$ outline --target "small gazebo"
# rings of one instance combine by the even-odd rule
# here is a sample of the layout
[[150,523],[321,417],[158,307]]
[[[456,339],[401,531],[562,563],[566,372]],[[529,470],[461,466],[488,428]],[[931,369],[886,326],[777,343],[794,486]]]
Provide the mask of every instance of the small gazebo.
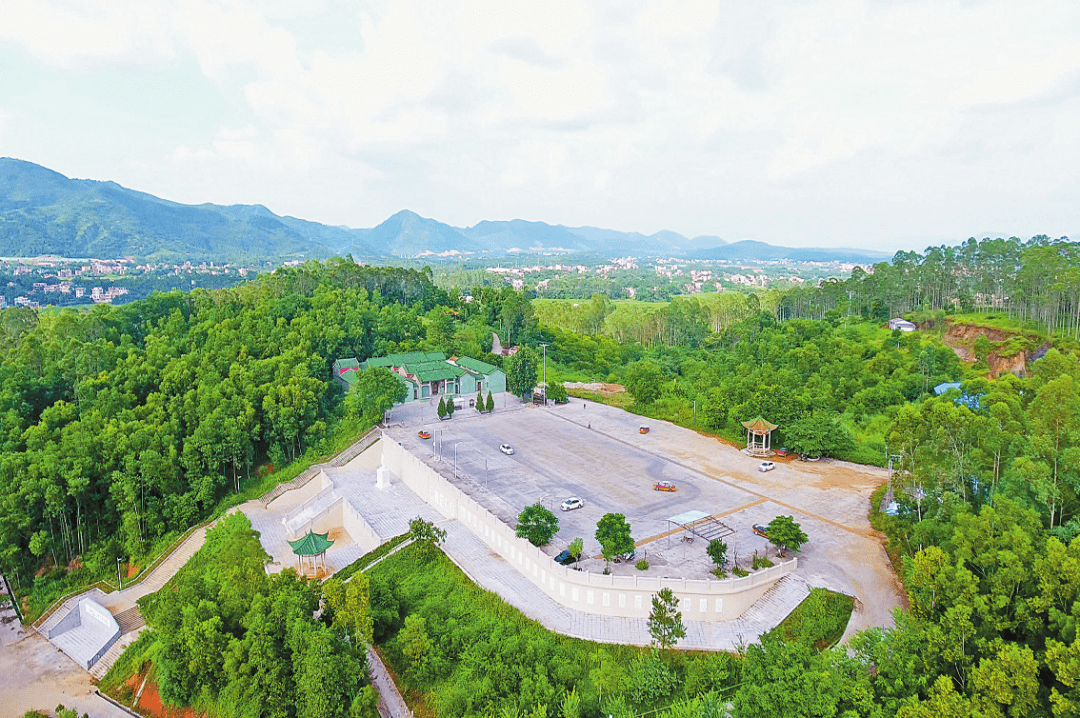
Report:
[[325,555],[328,548],[333,545],[334,541],[328,539],[328,533],[318,534],[310,530],[306,535],[296,541],[288,541],[297,559],[298,572],[304,574],[306,559],[311,559],[312,574],[317,575],[317,561],[321,559],[324,572],[326,568]]
[[747,430],[747,445],[745,452],[752,456],[759,457],[766,457],[771,456],[775,453],[771,450],[771,431],[775,430],[778,426],[766,421],[761,415],[753,420],[741,423]]

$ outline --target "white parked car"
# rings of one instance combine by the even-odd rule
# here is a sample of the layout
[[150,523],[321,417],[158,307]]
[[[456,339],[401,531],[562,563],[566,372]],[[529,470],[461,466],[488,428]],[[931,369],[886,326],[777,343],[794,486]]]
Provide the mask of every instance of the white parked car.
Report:
[[508,444],[500,444],[500,451],[505,454],[510,455],[514,454],[514,449]]
[[578,509],[584,506],[584,502],[581,498],[575,497],[570,497],[561,504],[561,511],[568,511]]
[[765,461],[760,464],[759,469],[760,472],[765,472],[773,470],[776,466],[774,462],[770,461]]

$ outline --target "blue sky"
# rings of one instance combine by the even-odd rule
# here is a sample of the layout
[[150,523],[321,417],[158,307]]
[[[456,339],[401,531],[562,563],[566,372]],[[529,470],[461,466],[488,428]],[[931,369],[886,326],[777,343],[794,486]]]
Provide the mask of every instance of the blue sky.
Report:
[[514,218],[653,233],[662,229],[795,246],[853,246],[889,250],[958,242],[974,233],[1080,235],[1080,2],[806,1],[794,2],[467,2],[463,3],[201,0],[91,0],[0,2],[0,154],[35,162],[72,177],[105,179],[183,203],[261,203],[276,212],[330,224],[369,228],[403,207],[457,226]]

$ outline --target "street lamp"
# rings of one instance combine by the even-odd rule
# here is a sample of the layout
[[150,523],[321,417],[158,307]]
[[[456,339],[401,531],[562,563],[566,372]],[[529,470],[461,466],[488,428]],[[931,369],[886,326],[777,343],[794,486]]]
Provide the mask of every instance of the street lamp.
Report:
[[455,451],[455,462],[454,466],[455,470],[455,479],[459,478],[458,477],[458,448],[461,442],[459,442],[454,445]]
[[549,344],[543,343],[539,344],[543,347],[543,379],[544,389],[543,393],[544,399],[544,404],[546,408],[546,395],[547,391],[546,372],[546,349]]

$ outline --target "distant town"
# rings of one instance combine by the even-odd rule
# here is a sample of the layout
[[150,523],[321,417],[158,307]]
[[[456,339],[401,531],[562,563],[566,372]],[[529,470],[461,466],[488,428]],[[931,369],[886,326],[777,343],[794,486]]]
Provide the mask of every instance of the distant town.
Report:
[[170,264],[166,263],[137,263],[134,257],[115,259],[81,258],[77,259],[53,256],[44,256],[33,258],[0,258],[0,309],[12,306],[23,307],[66,306],[128,302],[145,297],[155,291],[188,290],[198,287],[210,289],[230,286],[257,272],[275,268],[269,262],[264,266],[244,266],[211,262]]
[[[642,258],[627,256],[614,259],[571,259],[571,263],[525,263],[527,258],[519,258],[516,266],[504,266],[502,261],[424,258],[436,268],[436,282],[447,287],[460,284],[455,274],[465,268],[482,271],[496,281],[520,290],[532,289],[538,297],[587,297],[598,290],[614,298],[665,301],[673,296],[706,292],[745,291],[788,288],[810,282],[815,284],[828,277],[848,277],[856,265],[871,273],[873,265],[842,262],[821,262],[774,260],[734,263],[724,261],[675,258]],[[0,308],[121,304],[147,297],[155,291],[189,291],[196,288],[213,289],[231,286],[260,272],[303,264],[303,260],[241,264],[213,262],[139,263],[134,256],[112,259],[45,256],[30,258],[0,258]]]

